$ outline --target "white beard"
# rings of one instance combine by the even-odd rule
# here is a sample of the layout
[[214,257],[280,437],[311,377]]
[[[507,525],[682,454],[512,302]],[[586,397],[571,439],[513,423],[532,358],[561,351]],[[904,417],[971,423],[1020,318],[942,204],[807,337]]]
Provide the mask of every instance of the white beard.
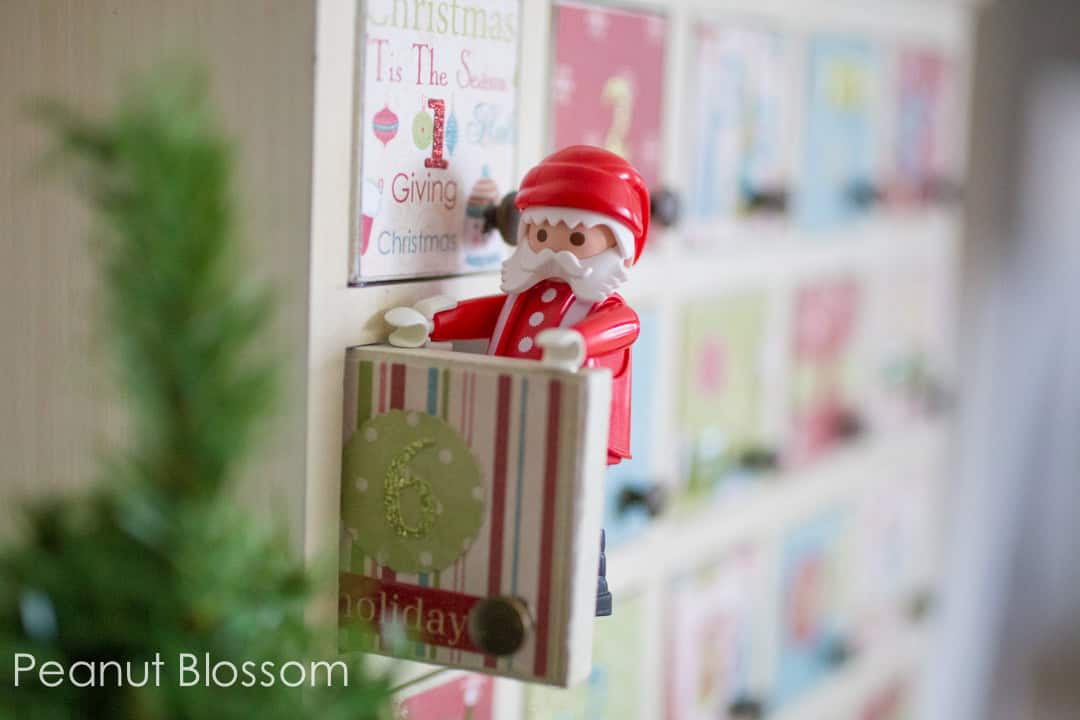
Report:
[[555,252],[547,248],[535,253],[526,241],[519,244],[513,255],[503,262],[501,289],[507,293],[519,293],[546,279],[561,279],[568,283],[576,297],[587,301],[599,302],[611,295],[627,279],[628,274],[617,248],[610,248],[597,255],[581,260],[568,251]]

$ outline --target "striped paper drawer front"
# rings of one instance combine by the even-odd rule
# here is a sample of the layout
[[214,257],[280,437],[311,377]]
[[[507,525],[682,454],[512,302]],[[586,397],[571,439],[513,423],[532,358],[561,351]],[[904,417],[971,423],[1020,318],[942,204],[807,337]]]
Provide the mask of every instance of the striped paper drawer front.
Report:
[[[342,650],[363,650],[565,685],[575,672],[574,646],[584,647],[586,669],[595,591],[609,386],[606,374],[553,372],[529,361],[513,361],[465,354],[374,347],[350,349],[346,366],[339,601],[341,627],[351,632],[367,622],[378,630],[365,637],[343,631]],[[510,595],[525,604],[532,623],[523,647],[511,656],[497,658],[477,652],[467,632],[467,613],[481,598]],[[391,467],[405,467],[398,491],[390,487]]]

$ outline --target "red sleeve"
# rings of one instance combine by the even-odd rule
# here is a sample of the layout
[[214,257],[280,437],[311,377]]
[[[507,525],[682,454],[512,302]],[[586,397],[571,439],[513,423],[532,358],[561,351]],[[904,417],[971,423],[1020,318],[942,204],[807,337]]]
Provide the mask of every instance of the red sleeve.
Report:
[[584,336],[587,357],[601,356],[630,346],[638,337],[640,326],[637,314],[617,295],[613,295],[573,327]]
[[456,307],[436,313],[433,318],[434,328],[431,334],[431,340],[436,341],[460,340],[490,338],[494,330],[499,315],[508,296],[503,294],[468,299],[458,303]]

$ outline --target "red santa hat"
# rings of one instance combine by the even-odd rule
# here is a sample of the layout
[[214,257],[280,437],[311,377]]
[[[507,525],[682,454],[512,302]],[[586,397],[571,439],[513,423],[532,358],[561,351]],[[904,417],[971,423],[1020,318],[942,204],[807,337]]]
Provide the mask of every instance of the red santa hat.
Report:
[[561,221],[572,227],[579,224],[589,227],[605,225],[613,231],[620,254],[637,261],[644,246],[649,224],[649,195],[644,180],[632,166],[616,154],[597,147],[579,145],[568,147],[549,156],[527,173],[521,184],[516,200],[516,206],[522,213],[519,233],[531,222],[546,221],[555,225]]

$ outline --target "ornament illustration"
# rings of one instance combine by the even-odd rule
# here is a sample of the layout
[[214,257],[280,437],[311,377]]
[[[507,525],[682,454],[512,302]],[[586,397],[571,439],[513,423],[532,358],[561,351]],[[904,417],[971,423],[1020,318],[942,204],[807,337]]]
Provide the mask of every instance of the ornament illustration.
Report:
[[399,120],[397,115],[384,104],[384,107],[373,116],[372,120],[374,133],[376,137],[385,147],[397,134],[399,127]]
[[450,155],[453,156],[459,137],[459,128],[456,113],[452,111],[447,120],[445,131],[445,145]]
[[434,122],[430,114],[424,110],[420,110],[415,116],[412,123],[412,134],[414,143],[418,149],[424,150],[430,146],[432,141],[434,126]]

